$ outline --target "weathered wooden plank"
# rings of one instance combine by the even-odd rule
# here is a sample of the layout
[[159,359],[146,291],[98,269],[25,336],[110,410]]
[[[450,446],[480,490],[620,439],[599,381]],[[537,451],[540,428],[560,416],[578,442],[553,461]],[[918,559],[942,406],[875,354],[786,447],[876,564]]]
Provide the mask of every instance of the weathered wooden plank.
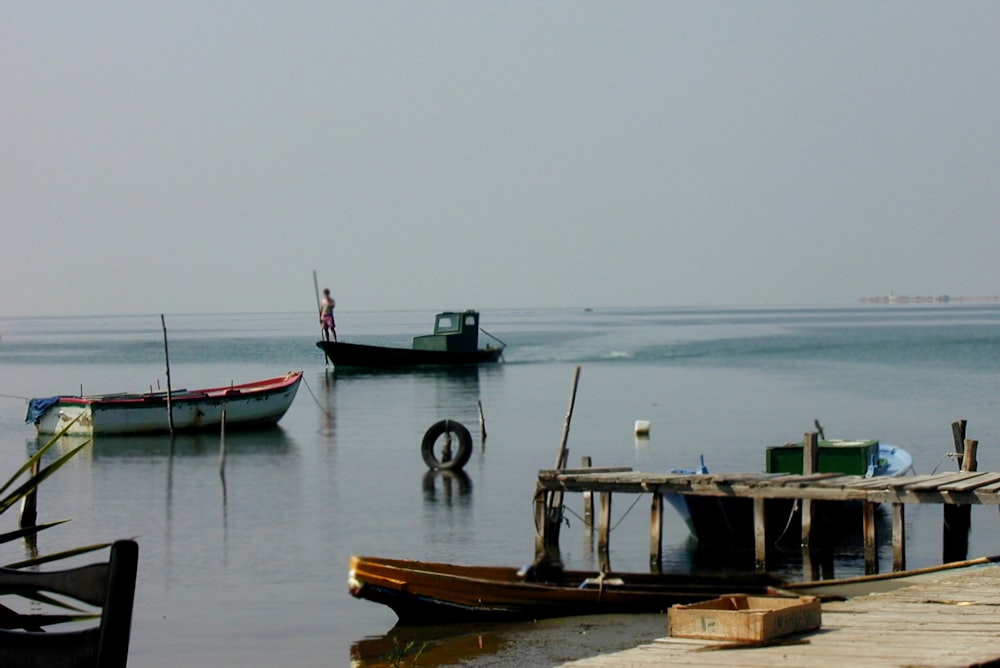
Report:
[[729,643],[666,637],[627,651],[597,656],[563,665],[574,667],[623,668],[627,666],[693,666],[712,668],[796,666],[802,668],[822,668],[839,664],[862,668],[889,666],[921,666],[962,667],[989,664],[1000,660],[1000,622],[995,607],[982,601],[1000,599],[1000,567],[990,566],[938,574],[915,585],[865,598],[835,603],[823,603],[822,631],[784,638],[769,646],[745,646]]
[[942,485],[954,482],[962,481],[969,477],[969,473],[960,472],[956,473],[943,474],[931,477],[930,479],[908,484],[901,486],[907,491],[930,490],[939,489]]
[[983,472],[975,475],[965,480],[952,483],[946,483],[939,488],[943,491],[955,491],[962,492],[971,491],[982,486],[997,482],[1000,482],[1000,473]]

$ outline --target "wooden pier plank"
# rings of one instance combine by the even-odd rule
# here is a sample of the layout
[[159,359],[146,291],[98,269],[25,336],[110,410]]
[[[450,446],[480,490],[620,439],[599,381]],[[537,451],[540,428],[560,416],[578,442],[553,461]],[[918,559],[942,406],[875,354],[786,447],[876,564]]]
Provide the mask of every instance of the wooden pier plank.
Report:
[[948,483],[941,485],[939,489],[945,492],[966,492],[974,490],[984,485],[996,482],[1000,482],[1000,473],[982,472],[984,473],[971,474],[965,480]]
[[[971,473],[959,472],[957,473],[952,473],[935,476],[930,479],[916,482],[909,482],[899,487],[907,491],[930,490],[936,490],[945,484],[962,481],[970,477]],[[905,478],[900,478],[900,480],[908,480]]]
[[1000,600],[1000,566],[986,566],[939,573],[930,578],[922,576],[915,584],[892,591],[843,602],[822,603],[822,627],[818,631],[780,639],[769,645],[743,646],[733,643],[666,637],[627,651],[596,656],[564,664],[561,668],[624,668],[628,666],[696,666],[702,668],[773,668],[780,666],[819,668],[840,664],[860,668],[922,666],[965,668],[969,666],[989,664],[1000,660],[1000,620],[996,615],[996,601]]

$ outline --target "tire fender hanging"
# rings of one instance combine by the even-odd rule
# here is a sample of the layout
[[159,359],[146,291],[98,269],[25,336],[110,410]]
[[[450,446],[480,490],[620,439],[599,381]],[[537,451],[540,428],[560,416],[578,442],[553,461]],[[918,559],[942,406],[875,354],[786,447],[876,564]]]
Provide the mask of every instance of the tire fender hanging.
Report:
[[[472,451],[472,437],[467,428],[459,422],[449,419],[445,419],[432,424],[424,434],[421,446],[421,452],[424,462],[430,469],[443,470],[461,470],[471,457]],[[443,434],[448,439],[454,437],[458,444],[457,451],[453,451],[450,459],[447,455],[447,443],[445,456],[439,459],[434,450],[435,444]]]

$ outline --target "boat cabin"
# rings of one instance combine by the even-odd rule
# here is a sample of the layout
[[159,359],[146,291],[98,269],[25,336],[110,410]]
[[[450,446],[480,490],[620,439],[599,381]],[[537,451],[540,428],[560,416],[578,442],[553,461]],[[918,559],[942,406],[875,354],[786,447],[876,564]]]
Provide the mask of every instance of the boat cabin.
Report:
[[456,352],[473,352],[477,350],[478,344],[479,322],[479,312],[472,310],[468,310],[464,312],[443,312],[436,315],[434,331],[433,335],[426,335],[414,337],[412,346],[413,350],[426,350]]
[[[816,471],[841,473],[847,475],[873,475],[879,465],[879,440],[837,440],[819,440],[818,445]],[[803,470],[803,443],[796,443],[767,448],[767,465],[766,469],[768,473],[779,473],[801,474]]]

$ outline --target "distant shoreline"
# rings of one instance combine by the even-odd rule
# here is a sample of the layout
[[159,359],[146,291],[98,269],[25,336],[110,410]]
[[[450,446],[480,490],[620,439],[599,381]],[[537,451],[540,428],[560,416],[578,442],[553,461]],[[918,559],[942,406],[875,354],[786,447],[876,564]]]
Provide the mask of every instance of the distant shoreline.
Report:
[[1000,296],[962,297],[953,297],[948,295],[930,296],[898,296],[891,294],[887,296],[864,297],[860,299],[861,303],[893,304],[914,303],[939,303],[962,302],[1000,302]]

